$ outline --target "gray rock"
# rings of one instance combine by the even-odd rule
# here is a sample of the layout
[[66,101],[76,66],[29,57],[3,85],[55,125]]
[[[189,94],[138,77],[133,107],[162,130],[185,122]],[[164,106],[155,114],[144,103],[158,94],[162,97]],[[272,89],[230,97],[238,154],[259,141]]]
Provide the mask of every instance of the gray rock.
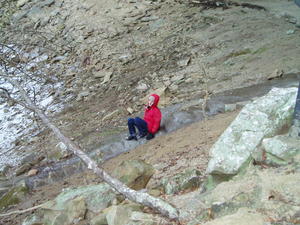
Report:
[[13,20],[16,22],[17,22],[22,19],[26,17],[28,13],[28,11],[18,11],[20,12],[16,12],[13,16]]
[[49,152],[48,153],[48,158],[52,160],[59,160],[63,158],[68,155],[68,153],[67,148],[65,144],[61,142],[59,142],[55,147],[55,149],[54,149]]
[[194,170],[186,170],[185,172],[177,174],[174,176],[166,178],[163,178],[162,183],[163,186],[166,194],[174,194],[184,190],[199,188],[199,187],[201,183],[201,172],[197,170],[193,169]]
[[168,222],[161,218],[157,216],[154,216],[154,215],[141,212],[132,212],[130,219],[125,225],[149,225],[164,224],[168,224]]
[[16,4],[17,7],[19,8],[23,6],[31,0],[18,0]]
[[179,59],[181,60],[177,61],[177,65],[181,67],[183,67],[187,66],[190,62],[190,57],[185,57],[187,58]]
[[237,105],[235,104],[225,104],[224,110],[226,111],[224,112],[231,112],[236,110],[237,109]]
[[157,16],[146,16],[144,17],[143,17],[139,20],[142,22],[148,22],[153,21],[159,19],[159,17]]
[[171,78],[172,83],[173,82],[177,82],[182,80],[186,77],[182,74],[178,74],[180,75],[177,75]]
[[122,55],[118,58],[120,62],[124,65],[127,64],[133,60],[134,60],[134,56],[131,54],[130,53]]
[[135,88],[138,90],[144,91],[148,89],[148,88],[147,84],[143,83],[141,83]]
[[148,164],[141,160],[129,160],[127,161],[123,161],[120,166],[119,166],[114,170],[113,174],[124,183],[130,187],[136,190],[139,190],[145,188],[149,180],[154,173],[154,168],[149,164]]
[[43,11],[40,7],[37,6],[32,7],[30,10],[29,10],[27,14],[28,18],[32,20],[35,23],[42,19],[45,15],[44,9]]
[[265,138],[274,135],[283,127],[290,124],[296,97],[297,88],[288,88],[286,89],[274,88],[266,95],[245,106],[237,117],[221,136],[211,149],[210,152],[211,158],[208,164],[207,173],[214,174],[220,174],[233,175],[239,172],[242,167],[248,161],[251,154],[261,142]]
[[76,99],[78,101],[80,101],[84,98],[88,96],[89,96],[90,92],[88,91],[84,91],[80,93],[79,93]]
[[272,164],[287,164],[287,162],[293,158],[296,154],[299,154],[300,150],[300,140],[298,140],[294,138],[287,135],[280,135],[272,138],[267,138],[263,140],[262,145],[267,154],[267,161]]
[[31,153],[27,155],[21,160],[21,164],[29,163],[29,164],[33,165],[39,162],[39,158],[37,154],[35,153]]
[[40,216],[36,215],[31,215],[27,217],[26,217],[24,221],[23,220],[22,225],[45,225],[47,224],[43,223],[42,218]]
[[31,169],[32,165],[30,163],[26,163],[22,165],[21,165],[16,171],[15,173],[17,177],[18,176],[29,171]]
[[55,0],[46,0],[42,1],[40,4],[39,2],[39,7],[43,8],[44,7],[49,7],[55,3]]
[[61,61],[67,58],[64,56],[57,56],[52,59],[52,63],[56,63]]
[[129,106],[126,110],[130,113],[128,114],[133,114],[134,110],[130,107]]
[[6,164],[7,165],[2,165],[4,166],[0,167],[0,177],[2,176],[6,176],[5,175],[9,170],[11,167],[10,165]]
[[294,32],[296,31],[291,29],[287,31],[286,34],[289,35],[296,33]]
[[105,84],[105,83],[109,82],[112,76],[113,72],[109,71],[105,73],[104,78],[101,84]]
[[93,225],[108,225],[106,217],[106,214],[101,213],[101,214],[94,217],[90,220],[90,224]]
[[[103,78],[107,76],[109,76],[109,78],[112,74],[112,72],[110,71],[104,71],[100,70],[102,71],[98,71],[94,73],[94,77],[97,79],[98,78]],[[110,75],[107,75],[108,74]]]
[[129,220],[130,214],[131,212],[132,211],[124,207],[120,206],[112,206],[106,216],[107,221],[108,225],[122,225],[126,224]]

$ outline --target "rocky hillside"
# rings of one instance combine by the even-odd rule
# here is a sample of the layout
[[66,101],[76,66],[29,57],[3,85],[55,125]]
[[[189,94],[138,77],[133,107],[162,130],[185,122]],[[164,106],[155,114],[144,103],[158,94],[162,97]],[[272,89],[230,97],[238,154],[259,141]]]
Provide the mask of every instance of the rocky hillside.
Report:
[[[29,66],[26,70],[41,76],[42,82],[30,83],[40,104],[61,130],[88,152],[98,149],[107,138],[126,130],[126,118],[141,113],[145,97],[152,92],[161,94],[161,108],[183,103],[199,110],[203,101],[216,96],[226,97],[235,91],[236,102],[242,100],[238,94],[245,96],[245,86],[252,97],[258,92],[252,85],[279,83],[296,77],[300,70],[298,45],[299,41],[300,8],[291,1],[273,0],[256,0],[242,6],[246,1],[238,0],[227,8],[222,6],[204,8],[196,2],[167,0],[163,1],[109,1],[105,0],[69,1],[46,0],[41,1],[20,0],[16,1],[1,1],[0,30],[4,32],[1,42],[19,44],[23,57],[17,62]],[[180,220],[182,224],[299,224],[299,185],[298,140],[277,134],[286,134],[289,127],[294,91],[287,91],[289,99],[280,98],[282,108],[277,108],[273,101],[266,101],[259,106],[247,106],[251,113],[240,116],[241,123],[236,122],[235,127],[250,126],[233,132],[233,136],[218,138],[246,103],[236,105],[227,111],[234,111],[157,138],[153,141],[140,146],[129,153],[123,154],[105,163],[105,168],[112,173],[124,161],[131,159],[146,161],[146,177],[141,184],[127,184],[143,189],[170,202],[180,210]],[[63,163],[72,156],[58,153],[58,149],[64,149],[49,130],[41,127],[32,114],[26,113],[26,122],[23,108],[1,101],[0,114],[2,122],[0,140],[7,145],[1,147],[0,207],[4,212],[28,208],[45,202],[36,213],[7,216],[0,219],[2,224],[50,224],[49,217],[54,224],[172,224],[167,220],[157,215],[151,210],[126,201],[89,172],[79,172],[71,177],[68,172],[79,169],[72,167],[59,172],[68,178],[61,181],[59,173],[51,173],[48,178],[54,182],[28,191],[24,178],[38,176],[41,168],[51,170],[59,163]],[[6,134],[12,127],[17,135],[14,139],[8,139]],[[209,162],[209,150],[216,141],[222,148],[213,147],[210,155],[213,159]],[[267,115],[262,118],[248,120],[253,114]],[[95,196],[108,196],[93,203]],[[291,149],[293,154],[287,154],[281,149]],[[235,161],[241,164],[232,164],[232,157],[238,155]],[[139,177],[144,175],[139,171],[133,173]],[[265,106],[275,107],[269,111]],[[253,7],[254,3],[262,7]]]
[[[63,130],[87,149],[92,149],[99,145],[102,137],[117,133],[124,129],[127,115],[140,112],[144,97],[154,91],[162,95],[161,106],[164,106],[197,98],[201,98],[208,94],[213,95],[220,92],[263,82],[272,77],[287,77],[299,72],[299,50],[295,47],[299,41],[299,12],[294,3],[287,1],[256,1],[252,3],[263,6],[266,10],[231,5],[226,11],[221,7],[203,10],[201,6],[187,2],[165,1],[84,1],[20,1],[8,12],[14,12],[10,21],[18,31],[9,37],[11,41],[25,40],[21,32],[25,32],[26,41],[31,41],[40,47],[25,48],[33,61],[37,58],[47,65],[51,65],[51,79],[46,82],[56,83],[43,99],[47,99],[46,105],[61,103],[65,104],[65,111],[60,115],[55,117]],[[46,131],[42,136],[46,141],[36,147],[31,142],[26,151],[49,151],[55,147],[57,141]],[[40,41],[41,36],[50,43],[52,51],[47,50]],[[29,142],[25,138],[23,142],[16,141],[16,148]],[[12,125],[7,125],[7,130]]]

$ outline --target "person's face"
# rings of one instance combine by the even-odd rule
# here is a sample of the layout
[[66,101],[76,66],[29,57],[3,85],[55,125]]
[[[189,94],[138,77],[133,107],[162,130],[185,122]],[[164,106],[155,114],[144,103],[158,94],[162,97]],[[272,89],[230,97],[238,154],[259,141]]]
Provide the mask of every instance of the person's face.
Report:
[[154,100],[155,100],[154,96],[149,96],[148,101],[148,105],[151,106],[154,104]]

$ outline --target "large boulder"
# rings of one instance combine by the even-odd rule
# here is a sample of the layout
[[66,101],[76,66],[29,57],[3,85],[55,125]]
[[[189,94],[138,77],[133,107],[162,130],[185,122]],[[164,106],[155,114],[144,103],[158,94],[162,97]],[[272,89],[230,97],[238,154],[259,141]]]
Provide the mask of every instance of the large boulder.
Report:
[[272,138],[267,138],[263,140],[262,145],[264,149],[266,152],[266,161],[268,164],[277,165],[282,165],[286,164],[291,160],[292,160],[295,155],[300,153],[300,140],[294,138],[287,135],[279,135]]
[[67,189],[56,197],[55,199],[45,203],[40,210],[36,213],[35,217],[27,218],[24,220],[23,224],[29,224],[28,220],[29,221],[35,221],[37,218],[40,223],[47,225],[68,225],[79,221],[85,218],[86,213],[89,212],[89,214],[98,214],[104,209],[110,206],[112,202],[116,201],[116,194],[112,190],[108,184],[102,183],[101,184],[95,185],[83,186],[71,189]]
[[166,194],[174,194],[184,190],[191,190],[199,187],[201,183],[201,172],[197,170],[193,169],[189,169],[182,173],[176,174],[175,176],[171,177],[163,178],[162,183],[164,190]]
[[127,161],[123,161],[120,166],[119,166],[114,170],[113,174],[120,180],[131,188],[137,190],[139,190],[145,188],[149,180],[154,173],[154,168],[149,164],[148,164],[141,160],[129,160]]
[[278,88],[273,88],[268,94],[246,105],[237,117],[221,136],[211,149],[210,154],[211,158],[208,164],[207,173],[211,174],[232,175],[237,174],[240,170],[249,160],[251,154],[262,141],[265,138],[274,136],[277,133],[285,126],[290,124],[295,103],[296,100],[297,88],[288,88],[284,89]]

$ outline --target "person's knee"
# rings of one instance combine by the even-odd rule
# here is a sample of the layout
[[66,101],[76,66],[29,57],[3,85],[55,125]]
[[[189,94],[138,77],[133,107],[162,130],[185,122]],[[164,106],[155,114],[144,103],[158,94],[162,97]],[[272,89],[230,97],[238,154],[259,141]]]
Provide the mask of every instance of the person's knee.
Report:
[[136,124],[140,123],[141,119],[138,117],[137,116],[134,120],[135,124]]
[[128,124],[133,124],[134,123],[134,119],[132,118],[128,118]]

